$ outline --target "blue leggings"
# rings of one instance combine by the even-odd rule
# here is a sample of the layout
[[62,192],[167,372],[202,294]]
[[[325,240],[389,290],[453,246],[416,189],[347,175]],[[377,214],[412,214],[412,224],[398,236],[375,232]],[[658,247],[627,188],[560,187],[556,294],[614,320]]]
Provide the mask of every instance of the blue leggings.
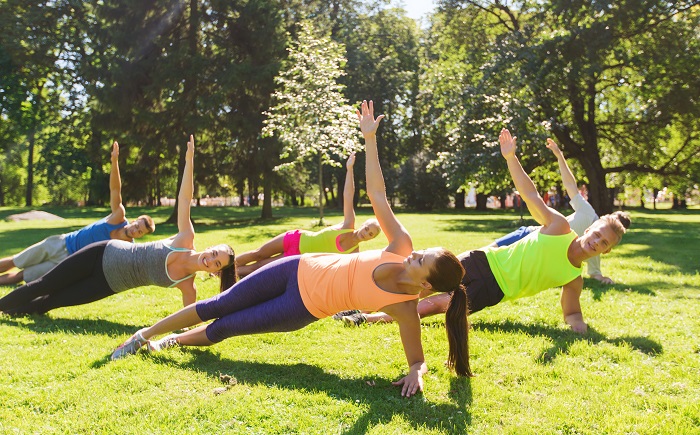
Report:
[[521,226],[516,230],[500,238],[495,241],[498,247],[508,246],[520,240],[541,227],[537,226]]
[[203,320],[217,319],[206,327],[206,335],[211,342],[216,343],[233,336],[273,332],[286,332],[300,329],[317,320],[304,305],[299,291],[297,275],[300,255],[282,258],[267,265],[250,274],[225,291],[211,298],[196,303],[197,315]]

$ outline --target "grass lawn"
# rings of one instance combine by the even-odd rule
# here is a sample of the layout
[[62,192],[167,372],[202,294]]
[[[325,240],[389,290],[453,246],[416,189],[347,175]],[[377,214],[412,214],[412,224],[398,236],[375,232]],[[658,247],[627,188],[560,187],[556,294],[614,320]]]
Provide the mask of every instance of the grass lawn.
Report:
[[[470,348],[475,379],[457,379],[444,366],[448,348],[442,316],[423,320],[423,339],[429,370],[424,394],[405,400],[391,383],[407,371],[396,324],[347,328],[328,318],[297,332],[233,338],[210,348],[169,350],[154,356],[142,354],[111,363],[109,353],[132,333],[181,307],[179,290],[147,287],[121,293],[93,304],[55,310],[44,316],[0,317],[0,434],[130,433],[147,434],[215,433],[410,434],[501,434],[700,433],[700,209],[680,213],[668,210],[633,210],[632,228],[621,245],[602,260],[603,273],[618,283],[607,287],[587,278],[581,304],[590,330],[584,337],[568,331],[562,319],[557,290],[487,309],[471,317]],[[481,247],[518,226],[518,214],[496,211],[489,213],[466,212],[400,213],[400,218],[414,238],[416,249],[441,245],[457,253]],[[315,209],[275,210],[276,219],[261,222],[258,209],[194,208],[196,243],[200,249],[225,241],[241,253],[290,228],[312,228]],[[47,236],[74,230],[107,214],[107,209],[44,209],[68,218],[62,221],[8,222],[1,219],[25,209],[0,208],[0,257],[11,255]],[[218,281],[202,275],[197,280],[200,298],[216,294]],[[171,209],[130,208],[130,217],[149,212],[162,223]],[[153,240],[176,233],[173,225],[159,224]],[[382,235],[364,248],[383,248],[386,239]],[[331,224],[340,220],[338,211],[329,211]],[[0,296],[12,291],[11,287],[0,287]]]

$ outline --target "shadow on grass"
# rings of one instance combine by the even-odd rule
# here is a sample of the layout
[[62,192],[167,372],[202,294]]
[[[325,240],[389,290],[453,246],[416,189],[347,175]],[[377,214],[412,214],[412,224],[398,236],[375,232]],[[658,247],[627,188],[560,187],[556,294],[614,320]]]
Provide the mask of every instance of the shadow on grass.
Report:
[[101,319],[71,319],[55,318],[43,315],[35,315],[13,316],[4,314],[0,316],[0,323],[17,327],[39,333],[55,333],[59,332],[63,333],[68,332],[76,334],[100,334],[117,337],[132,334],[134,330],[138,329],[138,326],[134,325],[118,323]]
[[697,246],[700,241],[700,233],[693,230],[693,226],[690,222],[692,215],[686,212],[677,214],[682,217],[688,216],[689,221],[683,222],[664,220],[664,216],[654,216],[650,212],[648,217],[635,216],[629,234],[624,237],[623,245],[627,243],[639,245],[640,249],[636,249],[630,252],[619,252],[615,255],[624,258],[634,258],[638,261],[639,257],[648,257],[656,262],[674,267],[679,273],[692,275],[699,272],[698,264]]
[[[472,402],[472,393],[470,380],[466,378],[453,378],[450,384],[449,396],[453,404],[434,404],[426,401],[421,394],[408,398],[401,398],[400,387],[393,386],[389,380],[381,379],[372,380],[376,385],[368,386],[369,379],[346,379],[315,366],[301,363],[289,365],[229,360],[221,358],[205,349],[186,348],[185,351],[192,354],[194,358],[185,363],[175,362],[164,354],[152,356],[154,361],[164,364],[173,365],[189,370],[204,372],[213,378],[218,379],[222,373],[235,378],[239,384],[268,386],[276,389],[303,390],[324,392],[329,396],[350,403],[358,403],[368,407],[367,411],[354,421],[346,421],[341,426],[343,434],[363,434],[369,432],[376,425],[392,420],[393,416],[398,415],[413,426],[418,432],[422,426],[434,429],[447,430],[451,433],[466,433],[471,421],[471,416],[468,409]],[[447,421],[446,416],[452,417]]]
[[656,282],[643,283],[643,285],[637,284],[633,286],[629,286],[622,283],[617,283],[610,285],[601,283],[593,278],[585,278],[585,287],[590,289],[592,296],[595,301],[601,301],[603,295],[613,292],[630,293],[634,293],[656,297],[658,293],[655,291],[665,287],[675,287],[668,283]]
[[569,330],[565,330],[540,324],[527,324],[512,321],[494,322],[480,322],[472,324],[473,329],[494,332],[519,332],[534,336],[542,336],[553,340],[553,346],[541,353],[536,360],[541,363],[548,364],[552,362],[558,354],[565,354],[573,343],[580,341],[586,341],[593,344],[604,342],[617,346],[626,345],[645,354],[653,356],[663,353],[663,348],[661,344],[646,337],[638,336],[623,336],[613,339],[609,338],[590,327],[585,335],[581,335]]

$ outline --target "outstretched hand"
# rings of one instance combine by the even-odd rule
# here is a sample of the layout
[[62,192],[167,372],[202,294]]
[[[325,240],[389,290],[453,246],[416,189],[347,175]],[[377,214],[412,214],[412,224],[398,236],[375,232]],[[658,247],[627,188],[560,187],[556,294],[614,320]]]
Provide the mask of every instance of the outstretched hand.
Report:
[[119,146],[116,140],[113,143],[113,147],[111,155],[111,157],[113,160],[118,159],[119,153]]
[[352,152],[348,158],[346,164],[347,171],[348,170],[352,170],[353,166],[354,168],[355,160],[355,152]]
[[189,141],[187,143],[187,147],[186,158],[193,158],[194,154],[194,139],[193,135],[190,135]]
[[402,390],[401,393],[402,397],[410,397],[417,393],[418,391],[422,392],[424,384],[422,376],[418,371],[410,371],[409,374],[397,381],[392,383],[393,385],[398,386],[402,386]]
[[547,142],[546,147],[552,151],[557,157],[561,154],[561,151],[556,143],[551,138],[547,138]]
[[516,141],[517,137],[511,135],[508,129],[503,128],[500,133],[499,138],[502,156],[506,159],[515,155],[516,147]]
[[376,131],[380,122],[384,117],[384,115],[379,115],[375,120],[374,115],[374,109],[372,100],[369,101],[369,103],[364,99],[361,105],[361,111],[359,110],[356,111],[357,116],[360,123],[360,128],[363,136],[372,135],[376,134]]

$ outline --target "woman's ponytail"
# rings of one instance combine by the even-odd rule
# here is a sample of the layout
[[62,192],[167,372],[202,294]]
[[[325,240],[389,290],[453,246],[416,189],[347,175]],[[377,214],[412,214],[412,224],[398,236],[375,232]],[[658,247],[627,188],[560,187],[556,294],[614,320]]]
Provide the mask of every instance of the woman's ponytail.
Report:
[[468,302],[465,288],[461,283],[458,288],[453,291],[448,308],[446,312],[445,322],[449,346],[448,367],[455,370],[458,376],[473,376],[469,363],[469,356],[468,335],[469,325],[467,316],[468,310]]
[[446,314],[445,321],[449,345],[448,366],[460,376],[473,376],[469,364],[468,335],[468,303],[465,286],[461,283],[466,271],[459,260],[453,253],[443,249],[436,259],[435,266],[427,280],[432,286],[434,291],[443,292],[453,292]]

